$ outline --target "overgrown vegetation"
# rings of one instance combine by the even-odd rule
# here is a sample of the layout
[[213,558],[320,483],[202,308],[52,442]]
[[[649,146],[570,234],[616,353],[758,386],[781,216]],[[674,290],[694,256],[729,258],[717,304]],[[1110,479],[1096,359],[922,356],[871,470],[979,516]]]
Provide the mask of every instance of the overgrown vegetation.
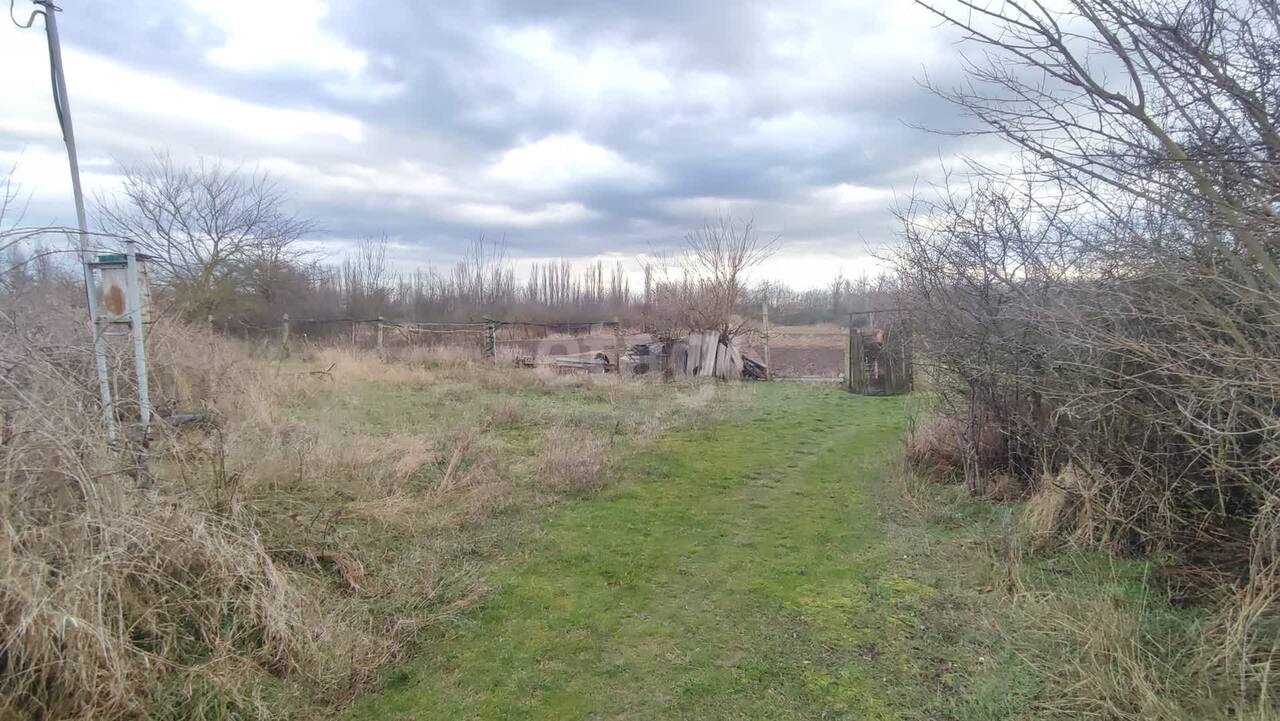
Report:
[[1223,617],[1213,606],[1189,603],[1163,573],[1159,559],[1118,557],[1101,550],[1063,546],[1048,548],[1025,517],[1030,509],[1022,503],[996,504],[973,496],[960,485],[938,485],[908,473],[897,487],[906,501],[890,513],[889,533],[910,551],[903,562],[944,580],[951,623],[964,628],[982,656],[941,718],[961,719],[1155,719],[1181,721],[1275,718],[1274,701],[1241,705],[1241,690],[1233,685],[1232,664],[1217,656],[1226,633]]
[[[87,349],[66,344],[83,333],[74,308],[56,314],[43,304],[7,305],[0,335],[4,421],[0,463],[0,715],[9,718],[260,718],[290,713],[308,719],[377,684],[379,669],[417,644],[434,622],[481,597],[485,588],[474,564],[526,528],[528,512],[566,495],[589,495],[607,484],[610,458],[666,427],[700,422],[732,406],[733,389],[616,381],[614,377],[571,377],[494,367],[463,353],[446,350],[385,359],[346,350],[315,348],[281,361],[181,324],[162,322],[150,329],[152,393],[162,415],[195,410],[208,414],[204,421],[175,428],[161,423],[149,444],[134,436],[123,448],[109,448],[101,441]],[[113,380],[126,392],[129,366],[113,358]]]
[[[1003,136],[1025,152],[1019,172],[998,174],[974,165],[966,183],[954,182],[903,207],[902,247],[895,257],[903,304],[911,307],[922,361],[929,361],[944,415],[915,436],[909,455],[925,471],[964,480],[971,492],[1027,500],[1023,521],[1039,544],[1092,547],[1155,558],[1172,594],[1217,606],[1216,618],[1182,640],[1139,632],[1122,634],[1126,648],[1089,642],[1061,676],[1073,712],[1116,718],[1203,718],[1215,704],[1227,718],[1273,714],[1272,670],[1277,663],[1280,559],[1276,552],[1280,426],[1276,426],[1280,339],[1275,235],[1276,68],[1280,11],[1274,2],[1149,2],[1076,0],[1062,7],[959,2],[928,6],[978,49],[967,66],[967,85],[936,90],[971,113],[984,131]],[[1065,635],[1132,620],[1082,606],[1056,624]],[[1116,702],[1113,690],[1141,687],[1150,698]]]

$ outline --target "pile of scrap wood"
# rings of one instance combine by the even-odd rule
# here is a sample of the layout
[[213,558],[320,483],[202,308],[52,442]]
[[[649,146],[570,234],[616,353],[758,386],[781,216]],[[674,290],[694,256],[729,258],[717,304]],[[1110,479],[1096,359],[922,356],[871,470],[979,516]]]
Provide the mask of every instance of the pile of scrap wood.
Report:
[[673,368],[677,375],[704,377],[714,377],[722,379],[738,379],[742,377],[743,357],[734,339],[723,337],[720,333],[712,331],[696,331],[690,333],[682,342],[678,340],[673,349]]
[[743,355],[735,338],[724,336],[715,331],[695,331],[680,339],[667,339],[662,345],[662,352],[667,358],[666,368],[671,375],[718,378],[723,380],[736,379],[765,379],[765,370],[762,364]]
[[761,363],[744,355],[743,360],[742,378],[750,380],[768,380],[767,368]]
[[[641,375],[660,372],[664,377],[679,376],[718,378],[723,380],[738,379],[762,379],[766,377],[765,367],[760,363],[743,355],[734,338],[723,336],[717,331],[695,331],[682,338],[656,337],[649,343],[634,344],[627,348],[621,360],[621,371],[625,374]],[[616,370],[609,354],[601,352],[559,356],[553,358],[552,365],[562,372],[612,372]]]
[[603,352],[588,352],[579,354],[553,357],[551,365],[561,373],[606,373],[614,372],[614,367],[608,355]]

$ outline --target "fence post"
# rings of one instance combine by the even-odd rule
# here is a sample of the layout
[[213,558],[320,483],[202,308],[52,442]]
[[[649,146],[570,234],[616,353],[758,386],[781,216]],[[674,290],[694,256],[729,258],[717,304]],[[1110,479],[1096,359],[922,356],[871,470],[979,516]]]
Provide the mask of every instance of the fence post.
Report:
[[772,380],[772,369],[770,359],[770,349],[769,338],[770,334],[769,327],[769,307],[767,301],[763,305],[762,317],[763,333],[763,342],[765,373],[765,380],[768,381]]
[[622,373],[622,363],[624,342],[623,337],[622,330],[618,316],[614,316],[615,354],[616,359],[615,368],[620,378]]
[[379,354],[383,353],[383,341],[384,335],[383,316],[377,316],[377,324],[376,347]]
[[849,335],[847,363],[847,383],[849,392],[861,394],[865,393],[865,373],[863,337],[860,327],[855,327],[853,323],[853,314],[849,315]]
[[354,350],[357,346],[357,331],[358,323],[354,318],[351,322],[351,345]]
[[290,328],[289,313],[284,313],[282,319],[281,342],[283,353],[286,357],[289,355]]
[[496,333],[497,325],[495,321],[486,319],[484,335],[484,356],[489,359],[496,360]]
[[210,335],[213,335],[215,331],[214,321],[214,317],[211,313],[207,315],[207,327]]

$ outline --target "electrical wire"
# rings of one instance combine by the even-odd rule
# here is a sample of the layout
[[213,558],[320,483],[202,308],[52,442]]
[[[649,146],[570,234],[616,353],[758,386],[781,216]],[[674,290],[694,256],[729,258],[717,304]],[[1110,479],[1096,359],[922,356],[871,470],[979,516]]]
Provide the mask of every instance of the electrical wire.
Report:
[[57,117],[64,142],[66,142],[66,127],[63,109],[61,102],[61,94],[57,79],[57,74],[55,68],[53,48],[51,42],[48,49],[50,64],[50,79],[53,96],[55,113]]
[[[52,43],[48,45],[48,49],[50,73],[50,79],[55,111],[63,137],[65,143],[66,137],[64,111],[62,106],[60,89],[58,85],[54,63]],[[59,10],[52,2],[36,0],[35,4],[43,9],[33,10],[25,24],[17,20],[15,13],[15,6],[16,0],[10,0],[9,16],[11,20],[16,27],[23,29],[31,28],[37,16],[47,16],[47,12]]]
[[10,0],[10,8],[9,12],[11,20],[14,25],[22,29],[29,29],[33,24],[37,15],[43,15],[45,11],[41,10],[33,10],[25,25],[19,22],[14,14],[14,10],[15,0]]

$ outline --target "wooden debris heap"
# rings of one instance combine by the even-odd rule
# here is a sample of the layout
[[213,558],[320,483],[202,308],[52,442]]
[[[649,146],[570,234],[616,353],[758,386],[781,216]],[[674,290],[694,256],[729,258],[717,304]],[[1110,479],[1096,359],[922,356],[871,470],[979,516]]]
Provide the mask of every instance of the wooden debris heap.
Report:
[[[679,376],[716,378],[724,380],[751,379],[762,379],[766,377],[765,368],[762,364],[743,355],[735,339],[724,337],[716,331],[695,331],[682,338],[656,337],[650,342],[631,345],[625,352],[621,360],[621,373],[639,375],[659,372],[665,377]],[[597,352],[592,355],[556,356],[552,364],[562,372],[598,372],[609,373],[618,371],[607,353]]]

